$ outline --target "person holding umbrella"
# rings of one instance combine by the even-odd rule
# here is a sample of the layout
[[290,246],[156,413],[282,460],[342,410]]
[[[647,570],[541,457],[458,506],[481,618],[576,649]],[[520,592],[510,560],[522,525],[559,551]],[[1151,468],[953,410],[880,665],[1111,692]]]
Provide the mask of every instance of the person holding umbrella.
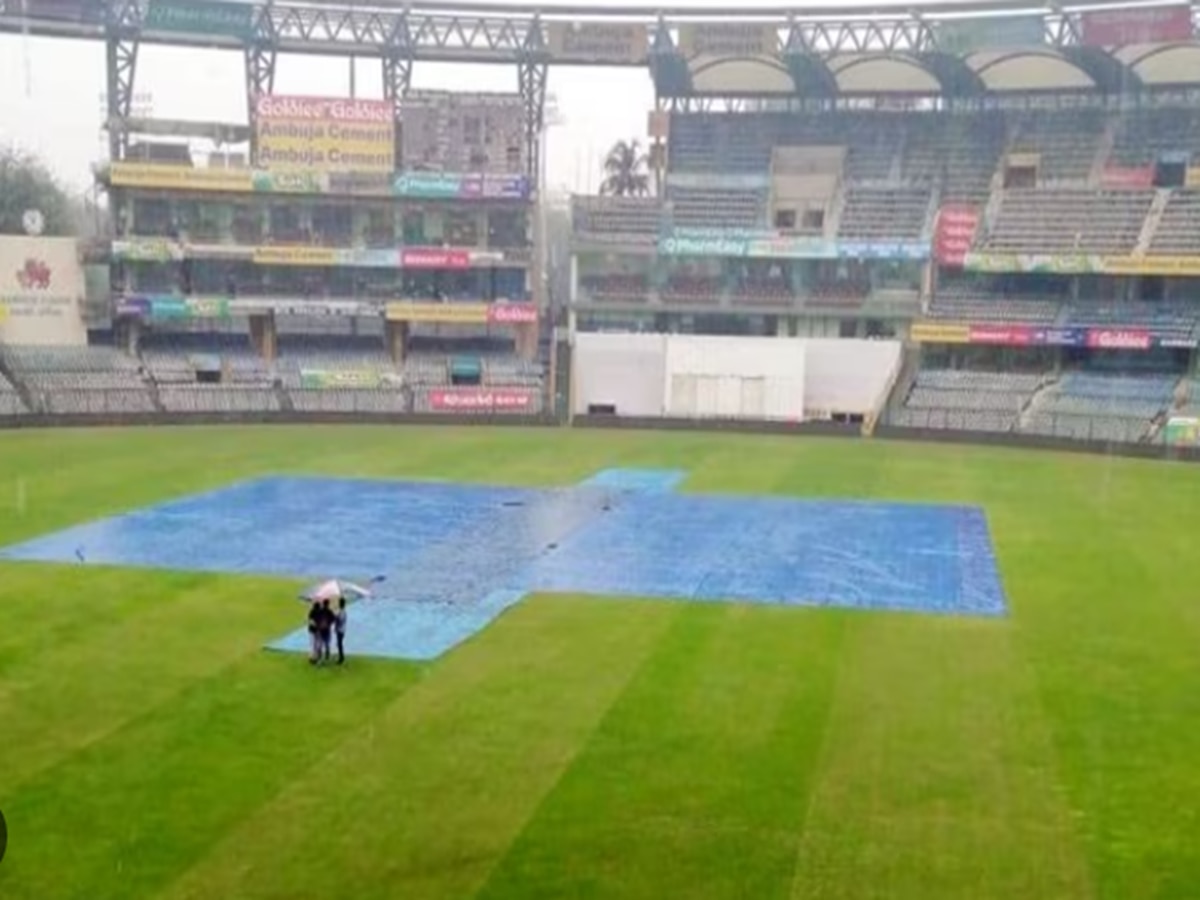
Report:
[[335,628],[337,643],[338,658],[337,661],[339,665],[343,664],[345,659],[344,648],[344,643],[346,628],[348,619],[346,598],[341,595],[338,600],[338,609],[335,615]]
[[[348,600],[363,600],[371,597],[373,593],[368,588],[349,581],[331,579],[312,585],[299,595],[300,599],[310,604],[308,616],[308,630],[312,643],[311,663],[316,664],[330,659],[332,651],[332,639],[335,629],[338,643],[338,663],[343,664],[345,659],[344,640],[348,617]],[[367,584],[374,585],[387,580],[384,574],[371,579]],[[335,597],[339,601],[336,614],[330,605]]]
[[310,664],[315,665],[320,661],[321,653],[320,635],[323,618],[320,604],[314,601],[310,605],[307,620],[307,628],[310,638]]
[[332,632],[336,617],[331,608],[329,599],[324,599],[320,604],[319,616],[320,656],[323,661],[329,661],[331,654]]

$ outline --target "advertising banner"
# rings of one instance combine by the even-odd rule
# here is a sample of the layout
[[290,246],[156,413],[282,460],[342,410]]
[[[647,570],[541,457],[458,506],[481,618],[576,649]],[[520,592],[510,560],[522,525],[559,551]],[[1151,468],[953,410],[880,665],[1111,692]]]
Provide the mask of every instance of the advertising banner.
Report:
[[367,302],[351,301],[322,301],[307,299],[256,298],[230,300],[230,310],[236,315],[263,315],[270,313],[281,315],[315,317],[378,317],[381,313],[383,306]]
[[375,370],[301,370],[301,387],[313,389],[350,388],[366,389],[377,388],[381,385],[381,374]]
[[981,344],[997,346],[1027,346],[1035,343],[1035,331],[1031,327],[1023,326],[988,325],[973,325],[969,327],[968,340],[970,344]]
[[464,176],[453,173],[414,172],[397,175],[392,186],[395,196],[419,199],[457,199],[464,194],[462,185]]
[[344,266],[366,268],[399,268],[400,257],[396,250],[381,249],[333,248],[314,246],[267,245],[253,248],[251,262],[260,265],[301,266]]
[[538,311],[535,305],[530,303],[457,303],[411,302],[402,301],[386,304],[386,316],[388,320],[422,323],[460,324],[518,325],[531,324],[538,322]]
[[658,253],[665,256],[745,257],[748,252],[748,242],[742,239],[721,237],[690,237],[674,235],[660,238],[658,242]]
[[1190,166],[1186,169],[1185,176],[1185,186],[1190,187],[1200,187],[1200,167]]
[[1050,255],[979,253],[971,252],[964,257],[964,268],[968,271],[991,273],[1033,273],[1086,274],[1099,272],[1098,258],[1072,254]]
[[1035,342],[1044,344],[1048,346],[1065,347],[1083,347],[1086,342],[1086,330],[1078,328],[1051,328],[1043,330],[1038,329],[1037,336],[1042,339]]
[[184,297],[167,294],[161,295],[132,295],[121,298],[116,304],[116,315],[160,320],[181,319],[228,319],[231,315],[230,300],[220,297]]
[[395,165],[395,136],[392,104],[387,101],[271,95],[261,95],[254,101],[257,148],[256,166],[267,170],[308,169],[324,172],[393,172]]
[[1154,166],[1132,167],[1107,166],[1101,171],[1100,182],[1102,187],[1113,188],[1147,189],[1153,187],[1154,175]]
[[147,31],[166,32],[204,36],[223,36],[245,41],[254,38],[253,17],[255,7],[248,3],[216,2],[218,0],[150,0],[143,27]]
[[534,410],[538,394],[534,390],[511,388],[493,388],[461,387],[436,389],[430,391],[430,404],[433,411],[446,412],[500,412],[513,413],[530,412]]
[[19,2],[4,4],[5,14],[9,16],[27,15],[30,19],[59,21],[72,23],[99,24],[103,22],[105,17],[105,5],[94,0],[19,0]]
[[259,193],[320,194],[330,193],[330,173],[319,172],[311,170],[298,169],[294,170],[273,171],[253,170],[251,174],[252,189]]
[[474,200],[488,199],[527,200],[531,194],[528,179],[522,175],[472,174],[411,172],[398,175],[393,182],[392,191],[395,196],[417,199]]
[[1200,276],[1200,257],[1162,256],[1131,257],[1076,254],[1048,255],[967,253],[963,267],[969,271],[997,273],[1100,274],[1117,275]]
[[114,309],[115,315],[147,319],[150,315],[150,303],[148,299],[141,297],[123,297],[118,300]]
[[1157,275],[1196,276],[1200,275],[1200,257],[1155,256],[1137,258],[1115,257],[1102,257],[1101,262],[1101,271],[1106,274],[1119,275]]
[[1184,41],[1189,41],[1192,36],[1192,22],[1190,5],[1180,5],[1145,8],[1115,8],[1082,12],[1080,16],[1080,40],[1083,45],[1104,47]]
[[282,246],[261,246],[253,249],[252,262],[257,265],[317,266],[332,266],[338,263],[338,255],[336,249],[313,246]]
[[330,172],[325,177],[328,181],[330,193],[362,196],[392,196],[394,174],[387,172]]
[[830,241],[819,238],[798,237],[767,230],[740,229],[676,228],[659,237],[658,253],[665,256],[688,257],[694,256],[752,258],[799,259],[829,259],[914,261],[928,259],[930,254],[928,245],[917,243],[899,243],[856,241]]
[[950,204],[939,208],[935,228],[934,249],[935,259],[941,266],[961,268],[973,242],[979,220],[979,211],[977,207],[965,204]]
[[746,191],[767,190],[770,185],[770,176],[766,174],[735,174],[676,172],[669,172],[666,176],[667,186],[685,189],[716,190],[739,190]]
[[442,324],[488,324],[488,306],[481,303],[394,302],[386,304],[386,320],[415,323]]
[[635,65],[644,62],[648,54],[648,29],[642,24],[610,22],[552,22],[547,25],[547,44],[554,61],[622,65]]
[[487,305],[487,320],[489,324],[504,325],[513,325],[532,324],[538,322],[538,309],[533,303],[516,303],[496,302]]
[[1015,15],[940,21],[935,24],[935,33],[938,50],[955,54],[966,54],[979,50],[988,49],[992,50],[1035,47],[1045,43],[1045,25],[1041,15]]
[[1200,447],[1200,419],[1193,417],[1184,417],[1174,416],[1169,418],[1164,428],[1164,438],[1167,445],[1181,447]]
[[914,322],[911,327],[910,336],[914,342],[923,343],[938,343],[965,344],[970,342],[970,326],[963,324],[946,324],[934,322]]
[[164,296],[146,298],[149,302],[149,318],[154,319],[225,319],[230,317],[229,301],[223,298],[180,298]]
[[1148,350],[1151,346],[1151,335],[1149,331],[1142,329],[1089,329],[1086,334],[1086,346],[1091,349],[1140,350]]
[[681,24],[679,28],[678,47],[681,54],[687,57],[706,56],[737,58],[751,58],[763,56],[775,56],[778,50],[778,29],[773,25],[745,24],[730,22]]
[[115,186],[227,192],[247,192],[253,189],[252,172],[247,169],[208,168],[204,169],[185,166],[142,163],[115,162],[110,165],[109,174],[110,182]]
[[461,269],[470,268],[472,261],[472,255],[470,251],[463,249],[420,248],[403,248],[400,253],[400,264],[403,268],[420,269]]
[[1190,338],[1155,338],[1155,346],[1165,349],[1195,349],[1197,346],[1197,340]]
[[133,239],[131,240],[113,240],[110,245],[112,258],[117,261],[150,262],[165,262],[178,261],[186,258],[185,246],[177,241],[153,239]]
[[87,343],[87,335],[80,311],[86,296],[84,268],[80,263],[76,241],[72,238],[50,238],[0,235],[0,343],[36,345],[83,345]]

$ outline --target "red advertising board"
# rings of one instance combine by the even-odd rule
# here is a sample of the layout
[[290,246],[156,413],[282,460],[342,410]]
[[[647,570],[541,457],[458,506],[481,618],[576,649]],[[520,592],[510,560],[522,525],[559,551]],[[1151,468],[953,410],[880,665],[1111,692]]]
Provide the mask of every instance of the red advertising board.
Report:
[[435,389],[430,392],[431,408],[436,412],[486,413],[490,412],[511,413],[529,412],[533,410],[536,398],[536,391],[512,388],[490,388],[463,387]]
[[409,248],[401,250],[401,264],[402,268],[425,269],[464,269],[469,267],[471,260],[469,251],[465,250],[433,248]]
[[1080,19],[1080,40],[1083,45],[1102,47],[1182,41],[1189,41],[1192,37],[1192,19],[1190,5],[1178,5],[1144,8],[1115,8],[1082,12]]
[[979,220],[979,212],[976,207],[963,204],[945,205],[939,209],[935,231],[934,246],[935,259],[941,265],[949,267],[963,267],[966,255],[970,250]]
[[973,344],[984,344],[1000,346],[1028,346],[1034,342],[1034,332],[1032,328],[1024,326],[988,325],[971,325],[969,332],[969,342]]
[[1147,189],[1153,186],[1154,178],[1154,168],[1150,166],[1128,168],[1130,167],[1107,166],[1102,171],[1100,180],[1102,187],[1111,188]]
[[538,322],[538,312],[536,306],[530,303],[511,303],[497,302],[488,305],[487,320],[489,324],[506,325],[532,324]]
[[1149,331],[1142,329],[1090,329],[1086,336],[1086,347],[1094,349],[1148,350],[1151,346],[1151,335]]

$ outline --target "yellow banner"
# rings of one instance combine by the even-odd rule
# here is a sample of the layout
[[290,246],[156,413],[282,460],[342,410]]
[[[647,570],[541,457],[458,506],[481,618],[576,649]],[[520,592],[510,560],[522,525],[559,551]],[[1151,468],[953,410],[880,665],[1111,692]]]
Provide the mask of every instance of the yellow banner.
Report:
[[1135,257],[1102,257],[1100,261],[1101,269],[1105,274],[1118,275],[1171,276],[1200,276],[1200,257],[1159,256]]
[[648,56],[648,33],[646,25],[630,23],[586,22],[581,23],[553,22],[548,25],[547,33],[549,48],[554,59],[563,62],[609,63],[616,65],[631,65],[643,62]]
[[392,172],[395,167],[395,132],[392,105],[386,101],[299,97],[268,95],[256,100],[255,130],[257,141],[256,165],[267,170],[310,170],[321,173],[348,172]]
[[176,189],[188,189],[205,191],[244,192],[252,190],[252,173],[246,169],[200,169],[187,166],[116,162],[110,165],[110,181],[113,186]]
[[1185,175],[1185,186],[1190,187],[1196,187],[1200,186],[1200,167],[1193,167],[1195,166],[1187,168]]
[[910,336],[913,341],[923,343],[939,343],[962,344],[968,343],[970,338],[970,331],[969,326],[960,324],[949,324],[925,322],[915,322],[911,327]]
[[297,246],[264,246],[253,249],[252,263],[262,265],[319,266],[333,266],[338,262],[337,251],[332,248]]
[[386,319],[392,321],[419,323],[469,324],[485,324],[488,320],[488,310],[486,304],[450,304],[436,303],[399,302],[386,304]]

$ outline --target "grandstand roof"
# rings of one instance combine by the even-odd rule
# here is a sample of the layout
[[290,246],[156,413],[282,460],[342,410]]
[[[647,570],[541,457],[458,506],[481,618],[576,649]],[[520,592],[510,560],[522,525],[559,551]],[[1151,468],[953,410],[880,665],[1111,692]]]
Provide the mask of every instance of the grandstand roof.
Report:
[[699,55],[687,60],[685,79],[661,66],[655,75],[660,93],[666,96],[832,97],[839,95],[942,95],[963,97],[1000,93],[1091,90],[1114,92],[1133,89],[1200,84],[1200,43],[1136,45],[1109,50],[1083,46],[982,49],[960,55],[933,50],[920,53],[885,51],[818,54],[811,53],[730,57]]

